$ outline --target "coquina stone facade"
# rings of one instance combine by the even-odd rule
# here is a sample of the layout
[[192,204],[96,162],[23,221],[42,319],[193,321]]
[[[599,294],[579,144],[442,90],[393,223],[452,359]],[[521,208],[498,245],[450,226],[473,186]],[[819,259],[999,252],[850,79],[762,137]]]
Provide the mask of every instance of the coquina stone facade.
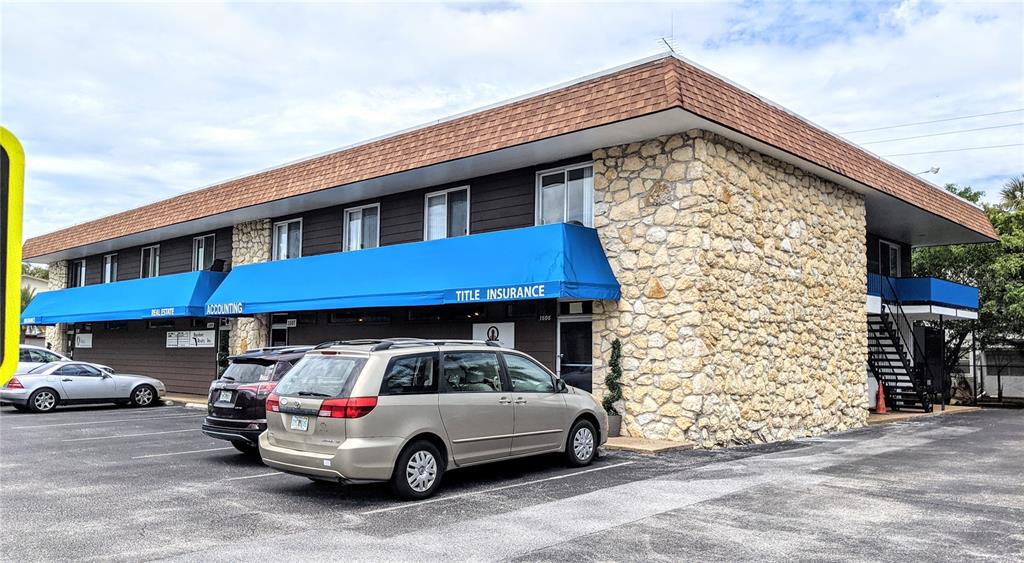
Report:
[[856,427],[866,423],[866,211],[861,195],[707,132],[697,131],[594,151],[595,224],[623,291],[620,302],[594,303],[594,392],[601,393],[613,339],[622,341],[623,433],[633,436],[689,441],[704,447],[775,441]]
[[[45,341],[49,349],[64,355],[68,354],[66,339],[67,324],[58,324],[45,327]],[[68,283],[68,262],[64,260],[54,262],[49,264],[48,279],[48,290],[51,291],[65,289]]]
[[[232,268],[239,265],[270,261],[271,257],[271,224],[269,219],[259,219],[237,224],[233,227],[232,238]],[[249,349],[267,346],[269,333],[269,316],[264,314],[232,319],[229,340],[229,350],[231,354],[237,354]]]

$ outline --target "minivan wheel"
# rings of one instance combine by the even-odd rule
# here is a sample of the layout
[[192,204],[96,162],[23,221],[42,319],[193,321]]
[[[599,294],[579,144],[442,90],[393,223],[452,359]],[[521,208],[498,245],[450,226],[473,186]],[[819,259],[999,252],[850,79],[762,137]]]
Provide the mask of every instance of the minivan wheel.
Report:
[[413,443],[406,447],[398,457],[392,477],[392,487],[396,495],[404,499],[415,500],[424,499],[431,496],[438,490],[444,471],[444,461],[437,447],[424,439]]
[[28,408],[33,412],[39,413],[42,412],[49,412],[55,409],[59,400],[57,394],[54,390],[47,388],[42,388],[33,392],[30,396],[28,402]]
[[597,433],[592,423],[586,420],[579,420],[574,425],[570,431],[566,446],[566,456],[568,461],[571,466],[578,467],[589,465],[595,457],[597,446]]

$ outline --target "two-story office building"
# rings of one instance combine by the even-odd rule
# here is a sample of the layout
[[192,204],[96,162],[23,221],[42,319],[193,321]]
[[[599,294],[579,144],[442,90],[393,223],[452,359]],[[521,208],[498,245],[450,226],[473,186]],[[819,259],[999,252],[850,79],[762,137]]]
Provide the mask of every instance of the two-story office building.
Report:
[[533,355],[571,383],[601,393],[613,340],[622,342],[624,431],[632,435],[692,441],[707,446],[775,440],[859,426],[866,422],[871,378],[892,387],[893,400],[910,408],[920,391],[912,315],[976,315],[977,292],[936,280],[907,280],[912,246],[993,241],[996,235],[981,210],[702,68],[673,56],[659,56],[436,123],[230,181],[35,238],[25,243],[25,257],[51,263],[51,281],[66,288],[44,294],[24,315],[22,323],[48,325],[49,344],[84,359],[163,378],[171,390],[203,392],[216,374],[218,351],[225,354],[262,346],[390,336],[496,339]]

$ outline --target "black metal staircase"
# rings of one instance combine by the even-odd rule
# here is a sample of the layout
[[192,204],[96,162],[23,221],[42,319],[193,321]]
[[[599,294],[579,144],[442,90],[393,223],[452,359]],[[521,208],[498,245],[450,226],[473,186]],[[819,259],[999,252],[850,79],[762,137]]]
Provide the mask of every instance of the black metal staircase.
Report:
[[887,408],[895,410],[916,409],[926,412],[932,412],[932,405],[929,397],[925,374],[921,366],[914,366],[908,357],[900,332],[897,328],[897,319],[890,308],[883,305],[881,314],[868,314],[868,365],[877,382],[883,386]]

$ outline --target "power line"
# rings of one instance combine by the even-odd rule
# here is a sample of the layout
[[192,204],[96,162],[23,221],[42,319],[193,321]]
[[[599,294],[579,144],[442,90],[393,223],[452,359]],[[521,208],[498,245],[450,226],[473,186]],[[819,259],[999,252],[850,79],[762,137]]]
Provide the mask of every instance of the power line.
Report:
[[875,144],[932,137],[971,132],[1004,128],[1022,126],[1024,122],[1016,123],[968,129],[941,132],[898,138],[861,142],[857,143],[862,145]]
[[848,134],[859,133],[883,130],[920,125],[958,120],[996,115],[999,115],[1024,111],[1024,107],[1017,109],[1009,110],[987,113],[970,115],[953,117],[905,124],[865,129],[841,132],[838,134]]
[[1024,143],[1017,143],[1013,144],[997,145],[975,147],[952,149],[906,153],[881,155],[885,157],[891,157],[906,156],[945,153],[967,151],[976,150],[1024,146]]

